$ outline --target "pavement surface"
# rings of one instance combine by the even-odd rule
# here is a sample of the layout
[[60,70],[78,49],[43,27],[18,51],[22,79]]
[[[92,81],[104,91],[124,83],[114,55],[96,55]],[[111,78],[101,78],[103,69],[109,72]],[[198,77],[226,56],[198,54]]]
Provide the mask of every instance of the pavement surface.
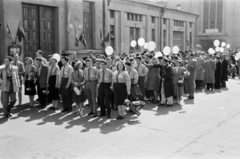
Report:
[[[8,159],[31,158],[35,159],[54,158],[79,158],[100,159],[105,158],[109,159],[128,158],[134,158],[138,159],[142,158],[175,159],[216,159],[235,159],[240,158],[240,128],[239,124],[240,118],[240,79],[230,79],[227,84],[228,88],[214,91],[197,91],[195,95],[195,100],[186,100],[185,96],[180,105],[175,105],[172,107],[159,107],[154,104],[147,103],[141,111],[142,115],[138,117],[129,113],[124,120],[116,120],[117,115],[117,111],[113,111],[111,120],[104,117],[92,118],[86,115],[89,111],[89,107],[84,107],[83,115],[80,116],[69,113],[60,113],[60,110],[55,112],[47,109],[41,109],[34,107],[30,107],[26,105],[13,107],[13,117],[7,120],[0,116],[0,159]],[[28,101],[27,97],[24,97],[24,103]]]

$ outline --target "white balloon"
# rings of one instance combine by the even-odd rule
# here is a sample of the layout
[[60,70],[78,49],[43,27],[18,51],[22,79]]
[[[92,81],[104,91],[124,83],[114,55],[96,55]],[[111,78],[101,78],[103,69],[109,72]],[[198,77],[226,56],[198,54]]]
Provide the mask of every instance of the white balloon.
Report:
[[214,52],[215,52],[213,48],[209,48],[208,50],[209,54],[214,54]]
[[224,52],[224,48],[222,47],[220,47],[220,52]]
[[60,60],[60,55],[57,53],[55,53],[55,55],[54,53],[52,57],[56,59],[58,63]]
[[139,38],[138,41],[138,45],[140,46],[144,46],[145,42],[145,39],[143,38]]
[[227,44],[226,47],[228,50],[230,48],[230,44]]
[[163,51],[164,55],[169,55],[171,52],[171,48],[167,46],[165,47],[164,47]]
[[227,43],[223,42],[221,44],[222,47],[226,46],[226,44]]
[[218,48],[217,46],[215,49],[216,52],[219,52],[220,50],[219,46]]
[[145,43],[144,45],[144,49],[148,49],[148,43]]
[[135,47],[137,43],[135,40],[132,40],[130,44],[132,46],[130,47]]
[[156,49],[156,45],[155,42],[151,41],[148,43],[148,50],[150,51],[154,51]]
[[172,49],[172,51],[174,54],[178,54],[180,49],[179,48],[178,46],[174,46]]
[[108,56],[112,55],[113,51],[113,48],[111,46],[107,46],[105,50],[105,51]]
[[155,56],[156,58],[161,57],[163,57],[163,54],[160,52],[156,52]]
[[220,45],[220,41],[219,40],[215,40],[214,42],[214,46],[217,47]]

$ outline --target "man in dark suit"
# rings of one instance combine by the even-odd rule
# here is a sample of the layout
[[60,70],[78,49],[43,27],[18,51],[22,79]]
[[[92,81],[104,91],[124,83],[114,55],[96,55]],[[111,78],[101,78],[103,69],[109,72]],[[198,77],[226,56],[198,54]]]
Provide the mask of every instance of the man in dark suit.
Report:
[[228,61],[226,55],[224,54],[222,58],[223,58],[222,65],[222,70],[221,83],[221,87],[226,88],[226,81],[228,81]]
[[197,62],[194,58],[194,54],[191,53],[188,57],[188,61],[187,70],[189,71],[190,75],[188,76],[187,85],[189,92],[188,100],[189,99],[194,99],[195,83],[196,74]]
[[18,73],[20,84],[20,85],[18,93],[18,104],[21,105],[22,103],[22,86],[23,82],[22,78],[25,74],[24,64],[18,60],[19,58],[18,54],[16,52],[13,56],[13,60],[12,65],[17,66],[18,68]]
[[37,86],[37,91],[39,98],[40,106],[41,106],[45,107],[47,103],[46,97],[47,97],[45,92],[46,90],[47,79],[48,73],[48,67],[46,65],[42,63],[42,58],[36,58],[36,61],[38,68],[36,84]]

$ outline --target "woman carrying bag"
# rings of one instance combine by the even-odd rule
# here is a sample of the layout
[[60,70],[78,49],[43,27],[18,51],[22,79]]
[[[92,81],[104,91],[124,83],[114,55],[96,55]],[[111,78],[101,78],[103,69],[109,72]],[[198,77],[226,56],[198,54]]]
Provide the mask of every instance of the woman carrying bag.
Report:
[[72,76],[73,96],[73,101],[76,105],[76,111],[73,113],[80,114],[81,114],[82,110],[83,103],[85,102],[86,98],[84,92],[84,85],[85,81],[84,74],[83,70],[81,69],[82,67],[82,63],[81,61],[77,61],[74,66],[74,70],[71,75]]

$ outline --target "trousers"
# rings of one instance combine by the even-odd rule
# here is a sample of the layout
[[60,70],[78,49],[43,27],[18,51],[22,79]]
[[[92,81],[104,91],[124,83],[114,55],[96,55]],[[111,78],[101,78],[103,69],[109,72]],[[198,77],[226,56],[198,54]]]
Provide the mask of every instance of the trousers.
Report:
[[161,104],[165,104],[167,102],[168,105],[173,105],[173,96],[171,96],[167,98],[166,98],[164,90],[164,85],[162,82],[161,95]]
[[110,103],[110,96],[111,88],[110,90],[111,84],[112,83],[101,83],[99,87],[99,92],[98,90],[100,102],[101,115],[106,115],[106,108],[107,110],[107,114],[109,117],[111,112]]
[[[11,110],[15,104],[17,100],[16,97],[16,92],[12,92],[2,91],[1,94],[1,102],[3,106],[4,115],[7,115],[11,113]],[[10,102],[9,100],[10,98]]]
[[96,101],[97,95],[97,81],[87,81],[86,83],[85,90],[89,104],[90,108],[91,108],[91,112],[96,113],[97,113],[97,105]]
[[72,96],[72,91],[71,84],[67,90],[66,87],[66,86],[68,83],[69,78],[62,78],[60,87],[61,97],[62,95],[62,100],[63,110],[67,110],[71,111],[72,109],[72,105],[73,101]]
[[145,77],[139,77],[138,80],[138,84],[142,94],[142,97],[140,98],[144,99],[145,97]]
[[195,80],[193,79],[188,79],[186,84],[187,84],[188,89],[189,93],[189,96],[194,97],[195,85]]
[[38,79],[36,83],[37,83],[37,92],[39,99],[40,105],[42,106],[46,106],[47,104],[47,97],[45,93],[42,92],[47,89],[45,88],[41,88]]

